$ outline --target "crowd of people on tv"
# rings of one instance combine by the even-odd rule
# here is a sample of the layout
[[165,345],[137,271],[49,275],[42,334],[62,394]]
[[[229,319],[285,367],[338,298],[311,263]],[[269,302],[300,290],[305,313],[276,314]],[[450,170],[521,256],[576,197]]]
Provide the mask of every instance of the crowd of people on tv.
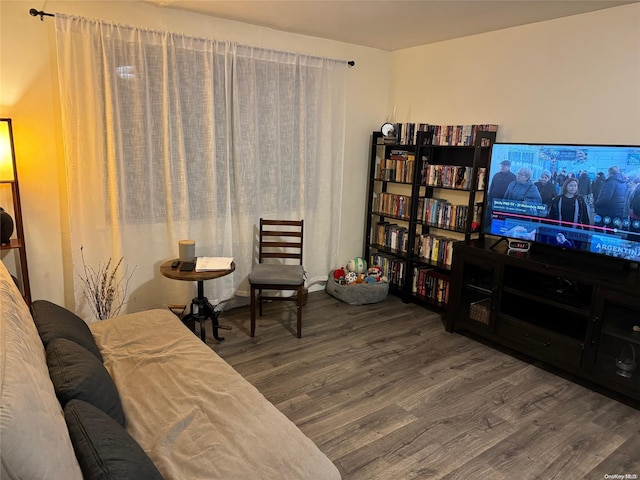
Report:
[[525,213],[534,217],[544,217],[560,225],[572,224],[579,227],[597,226],[622,231],[640,233],[640,177],[626,175],[615,165],[610,166],[606,172],[597,172],[593,178],[585,170],[567,171],[563,169],[556,171],[543,170],[538,179],[532,178],[533,174],[529,167],[523,166],[512,172],[510,160],[503,160],[500,164],[500,170],[492,177],[487,193],[487,205],[491,206],[494,199],[511,200],[532,209]]

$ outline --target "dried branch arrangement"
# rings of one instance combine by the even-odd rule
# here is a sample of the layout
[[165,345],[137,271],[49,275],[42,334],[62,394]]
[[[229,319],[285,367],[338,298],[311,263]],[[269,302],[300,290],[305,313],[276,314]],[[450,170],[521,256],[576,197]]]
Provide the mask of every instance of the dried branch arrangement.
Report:
[[116,262],[112,262],[110,257],[106,264],[99,264],[97,270],[86,264],[83,252],[83,247],[81,247],[81,254],[83,265],[83,271],[84,275],[78,274],[83,284],[83,292],[96,319],[103,320],[117,316],[125,303],[126,294],[129,281],[133,274],[136,267],[129,273],[127,267],[123,265],[124,256]]

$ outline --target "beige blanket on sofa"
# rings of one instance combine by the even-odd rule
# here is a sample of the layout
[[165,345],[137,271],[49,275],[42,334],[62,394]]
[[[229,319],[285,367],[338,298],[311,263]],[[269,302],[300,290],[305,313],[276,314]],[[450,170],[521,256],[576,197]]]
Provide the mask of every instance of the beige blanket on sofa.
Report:
[[141,445],[166,479],[226,479],[339,479],[341,474],[317,446],[229,365],[192,333],[169,311],[152,310],[91,324],[91,329],[103,356],[105,365],[115,382],[120,394],[127,422],[127,430]]

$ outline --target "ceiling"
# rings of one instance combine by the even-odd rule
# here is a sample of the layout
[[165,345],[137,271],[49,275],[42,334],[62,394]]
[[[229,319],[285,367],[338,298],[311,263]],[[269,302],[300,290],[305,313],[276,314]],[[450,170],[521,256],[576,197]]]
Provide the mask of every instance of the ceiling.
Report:
[[527,24],[638,2],[639,0],[406,0],[295,0],[248,0],[217,1],[197,0],[141,0],[163,7],[194,12],[293,33],[333,40],[391,51]]

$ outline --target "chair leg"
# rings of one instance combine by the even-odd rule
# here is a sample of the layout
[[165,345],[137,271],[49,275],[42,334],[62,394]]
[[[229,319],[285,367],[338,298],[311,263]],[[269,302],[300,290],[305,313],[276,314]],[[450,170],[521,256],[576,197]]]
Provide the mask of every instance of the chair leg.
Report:
[[258,308],[259,312],[259,316],[262,317],[263,315],[262,293],[262,289],[258,289],[257,300]]
[[252,284],[251,288],[250,307],[251,324],[250,327],[250,336],[254,338],[255,332],[256,310],[256,290]]
[[297,313],[297,338],[301,338],[301,323],[302,319],[301,314],[302,316],[303,293],[303,288],[301,287],[297,289],[297,299],[296,303]]

